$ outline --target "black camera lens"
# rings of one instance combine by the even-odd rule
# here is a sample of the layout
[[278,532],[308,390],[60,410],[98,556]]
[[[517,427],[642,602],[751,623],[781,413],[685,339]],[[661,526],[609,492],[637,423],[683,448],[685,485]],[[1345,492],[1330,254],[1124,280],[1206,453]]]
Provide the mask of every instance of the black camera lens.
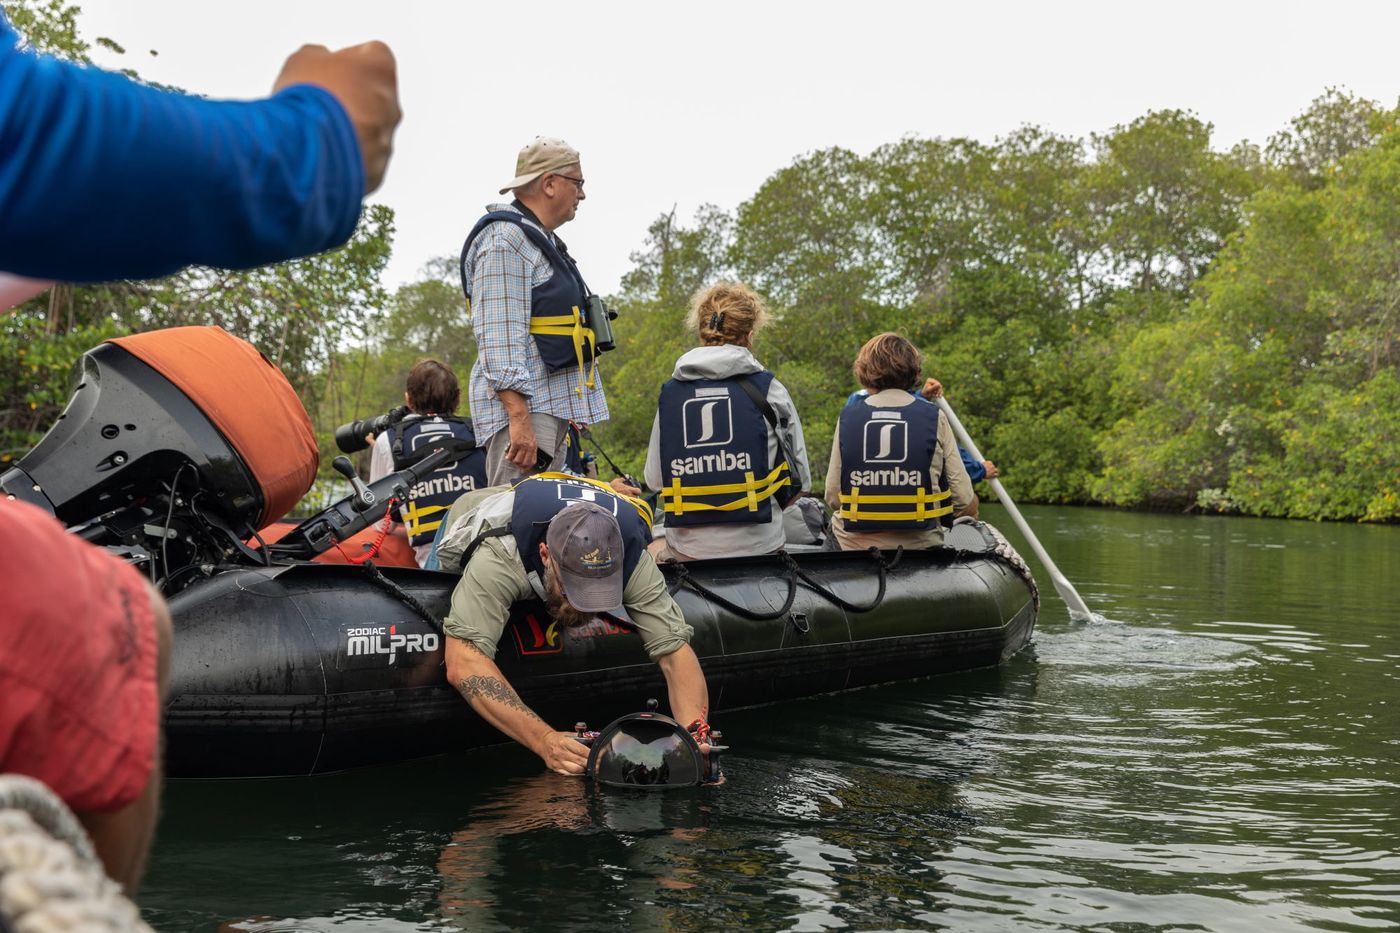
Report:
[[408,406],[401,406],[384,414],[371,418],[351,422],[336,428],[334,438],[338,449],[343,453],[350,454],[366,449],[369,445],[365,438],[369,434],[378,435],[390,426],[399,423],[409,412]]
[[334,437],[337,448],[342,452],[348,454],[355,453],[368,447],[365,437],[372,430],[369,426],[373,419],[354,421],[336,428]]

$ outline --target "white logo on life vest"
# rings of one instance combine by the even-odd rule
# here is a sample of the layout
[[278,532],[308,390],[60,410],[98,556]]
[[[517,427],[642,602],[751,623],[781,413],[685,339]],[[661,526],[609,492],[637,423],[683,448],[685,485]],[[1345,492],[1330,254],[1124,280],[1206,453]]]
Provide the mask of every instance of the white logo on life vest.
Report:
[[868,463],[904,463],[907,456],[907,423],[902,421],[877,421],[873,420],[866,423],[864,430],[864,460]]
[[348,657],[376,655],[387,655],[387,665],[393,666],[399,653],[432,652],[440,648],[440,636],[436,633],[397,633],[397,625],[381,626],[355,627],[346,629],[345,634],[347,638],[346,653]]
[[578,484],[567,481],[560,481],[557,486],[557,496],[560,500],[589,502],[611,510],[614,515],[618,515],[618,498],[602,490],[588,484]]
[[433,476],[416,483],[410,492],[410,497],[414,499],[425,498],[432,495],[449,492],[466,492],[473,491],[476,487],[474,479],[470,474],[465,476]]
[[[422,423],[421,430],[409,441],[409,449],[411,453],[417,454],[430,446],[440,446],[446,441],[451,441],[454,437],[451,425],[434,419],[434,420]],[[448,463],[435,469],[435,473],[451,472],[458,465],[450,460]],[[415,487],[414,496],[425,495],[430,493],[421,493],[416,490],[420,487]],[[468,486],[465,491],[469,491],[475,487]]]
[[925,485],[924,479],[918,471],[897,468],[892,469],[872,470],[851,470],[848,475],[850,486],[880,486],[917,487]]
[[735,453],[724,451],[714,453],[683,458],[673,458],[670,462],[670,471],[673,476],[684,476],[710,472],[729,471],[735,470],[748,471],[752,469],[751,456],[746,452]]
[[727,398],[699,397],[687,400],[682,407],[684,445],[688,448],[723,445],[731,442],[733,437],[731,400]]

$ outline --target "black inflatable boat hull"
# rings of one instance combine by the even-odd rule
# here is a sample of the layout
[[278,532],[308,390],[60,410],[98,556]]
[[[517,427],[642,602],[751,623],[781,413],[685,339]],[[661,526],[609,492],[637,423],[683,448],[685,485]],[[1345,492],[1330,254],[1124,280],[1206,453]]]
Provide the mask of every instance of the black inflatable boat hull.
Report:
[[[225,777],[311,774],[400,761],[503,740],[444,680],[442,634],[399,598],[354,566],[307,565],[231,571],[178,593],[170,602],[177,628],[167,715],[167,770],[173,777]],[[885,599],[871,612],[846,611],[805,585],[799,586],[790,612],[778,619],[753,622],[682,587],[675,596],[695,633],[692,644],[705,670],[714,712],[874,684],[996,665],[1028,643],[1037,617],[1033,585],[1006,560],[986,552],[991,541],[974,527],[960,525],[949,539],[959,548],[906,553],[887,575]],[[601,620],[574,631],[553,628],[539,605],[517,606],[496,661],[527,704],[559,729],[582,719],[596,726],[641,707],[649,696],[665,701],[664,681],[634,632]],[[788,597],[788,573],[780,558],[765,557],[692,563],[687,570],[707,588],[750,610],[776,611]],[[876,565],[871,555],[847,552],[795,554],[802,569],[850,604],[867,604],[878,592]],[[440,619],[447,611],[454,575],[384,567],[383,573]]]

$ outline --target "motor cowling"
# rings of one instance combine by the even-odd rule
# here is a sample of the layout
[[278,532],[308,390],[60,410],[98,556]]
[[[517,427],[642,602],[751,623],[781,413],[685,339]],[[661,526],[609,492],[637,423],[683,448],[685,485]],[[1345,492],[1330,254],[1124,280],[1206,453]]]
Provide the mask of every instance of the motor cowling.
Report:
[[280,516],[311,487],[319,457],[308,417],[285,377],[252,346],[216,327],[186,327],[116,338],[86,352],[75,367],[70,401],[56,423],[36,446],[0,477],[0,492],[47,508],[69,527],[85,524],[127,507],[174,494],[177,476],[180,490],[199,497],[198,509],[238,534],[251,534]]

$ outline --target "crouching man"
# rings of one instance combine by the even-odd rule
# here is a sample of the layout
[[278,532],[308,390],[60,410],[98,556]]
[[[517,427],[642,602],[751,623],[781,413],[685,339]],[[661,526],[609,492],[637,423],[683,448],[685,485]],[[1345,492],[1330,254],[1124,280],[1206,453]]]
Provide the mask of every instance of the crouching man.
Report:
[[554,473],[528,478],[511,488],[494,487],[465,494],[452,506],[438,551],[443,570],[462,570],[445,623],[447,677],[482,718],[539,755],[550,769],[563,774],[582,774],[589,751],[568,732],[556,731],[524,704],[493,661],[513,603],[536,595],[544,601],[551,616],[566,628],[585,624],[604,612],[630,621],[640,634],[649,656],[658,663],[667,681],[671,711],[680,723],[704,724],[708,711],[708,690],[699,662],[689,643],[692,633],[647,548],[651,529],[638,504],[602,484]]

